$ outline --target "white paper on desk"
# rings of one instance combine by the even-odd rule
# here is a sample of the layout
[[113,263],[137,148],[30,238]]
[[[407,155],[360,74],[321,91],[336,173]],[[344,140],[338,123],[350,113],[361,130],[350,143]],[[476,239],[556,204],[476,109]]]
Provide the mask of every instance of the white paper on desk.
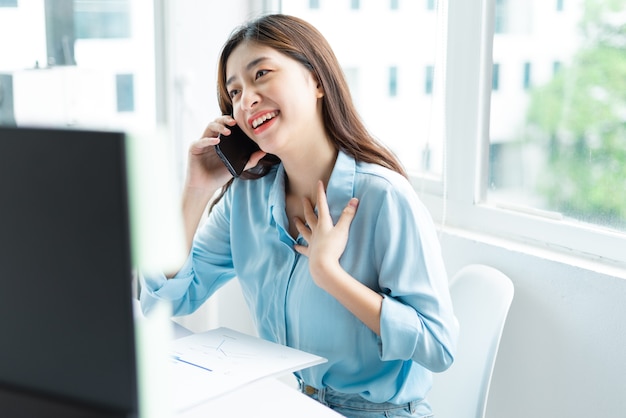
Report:
[[185,337],[172,341],[173,400],[176,411],[182,411],[259,379],[276,376],[310,367],[327,361],[325,358],[251,336],[224,327]]

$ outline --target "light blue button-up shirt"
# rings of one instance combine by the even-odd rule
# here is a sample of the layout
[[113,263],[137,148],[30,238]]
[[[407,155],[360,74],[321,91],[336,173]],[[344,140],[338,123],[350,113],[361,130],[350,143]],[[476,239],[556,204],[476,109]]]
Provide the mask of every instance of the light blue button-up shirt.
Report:
[[277,165],[268,175],[256,180],[236,180],[196,234],[191,254],[178,274],[169,280],[163,275],[143,275],[141,301],[144,312],[148,312],[158,298],[171,301],[176,315],[192,313],[228,280],[238,277],[260,337],[328,358],[328,362],[299,372],[300,377],[309,385],[319,388],[327,386],[344,393],[358,393],[369,401],[402,403],[424,399],[431,385],[431,371],[443,371],[452,364],[458,332],[458,324],[452,309],[447,278],[435,229],[430,216],[407,180],[399,174],[377,165],[358,162],[340,151],[327,188],[327,198],[334,223],[352,197],[359,198],[359,205],[350,229],[349,240],[340,261],[343,268],[355,278],[383,296],[379,337],[330,295],[316,285],[311,277],[307,258],[294,250],[295,240],[289,235],[285,204],[285,173],[282,165]]

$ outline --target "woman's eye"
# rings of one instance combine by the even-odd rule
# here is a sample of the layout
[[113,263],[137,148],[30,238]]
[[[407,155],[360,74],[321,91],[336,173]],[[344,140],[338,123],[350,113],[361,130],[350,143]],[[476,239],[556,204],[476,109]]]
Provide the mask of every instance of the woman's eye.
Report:
[[269,72],[269,70],[260,70],[256,72],[256,77],[254,78],[257,78],[258,80],[258,78],[263,76]]
[[229,93],[229,97],[232,99],[237,95],[239,91],[237,90],[231,90]]

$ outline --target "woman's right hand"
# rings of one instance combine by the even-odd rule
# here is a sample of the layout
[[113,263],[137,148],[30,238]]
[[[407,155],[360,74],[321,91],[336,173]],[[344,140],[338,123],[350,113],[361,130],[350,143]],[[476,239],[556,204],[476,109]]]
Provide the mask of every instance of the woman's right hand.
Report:
[[218,118],[208,124],[203,133],[201,138],[193,142],[189,148],[186,186],[193,189],[206,190],[212,193],[222,187],[232,176],[220,159],[213,147],[220,142],[218,136],[222,134],[226,135],[230,134],[229,126],[233,126],[236,122],[232,117],[224,115]]
[[[192,143],[189,149],[187,175],[183,196],[182,208],[188,248],[191,248],[191,243],[202,214],[211,198],[215,193],[233,177],[215,151],[214,146],[220,142],[219,134],[229,135],[231,133],[229,127],[236,124],[236,120],[227,114],[216,119],[207,126],[201,138]],[[265,154],[263,151],[256,151],[250,158],[245,168],[248,169],[254,167]]]
[[[187,187],[200,190],[202,189],[214,192],[220,188],[233,177],[215,151],[214,146],[220,142],[218,134],[231,135],[230,127],[236,125],[236,120],[232,117],[224,114],[208,124],[201,138],[192,143],[189,150],[189,155],[187,179]],[[257,150],[251,157],[245,169],[253,168],[266,153]]]
[[222,116],[208,124],[201,138],[193,142],[189,148],[186,180],[183,192],[182,208],[185,232],[188,249],[190,249],[194,235],[207,204],[216,191],[229,181],[232,176],[215,151],[214,146],[220,142],[218,137],[220,133],[229,134],[228,126],[232,126],[235,122],[231,116]]

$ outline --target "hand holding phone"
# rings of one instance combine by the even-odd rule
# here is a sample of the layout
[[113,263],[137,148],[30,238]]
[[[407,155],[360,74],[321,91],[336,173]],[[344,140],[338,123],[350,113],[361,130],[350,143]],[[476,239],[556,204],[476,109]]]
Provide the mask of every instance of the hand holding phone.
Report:
[[243,171],[251,155],[256,151],[260,149],[257,144],[244,133],[238,125],[228,126],[231,132],[230,136],[219,134],[220,143],[215,146],[215,150],[222,161],[234,177],[239,177]]

